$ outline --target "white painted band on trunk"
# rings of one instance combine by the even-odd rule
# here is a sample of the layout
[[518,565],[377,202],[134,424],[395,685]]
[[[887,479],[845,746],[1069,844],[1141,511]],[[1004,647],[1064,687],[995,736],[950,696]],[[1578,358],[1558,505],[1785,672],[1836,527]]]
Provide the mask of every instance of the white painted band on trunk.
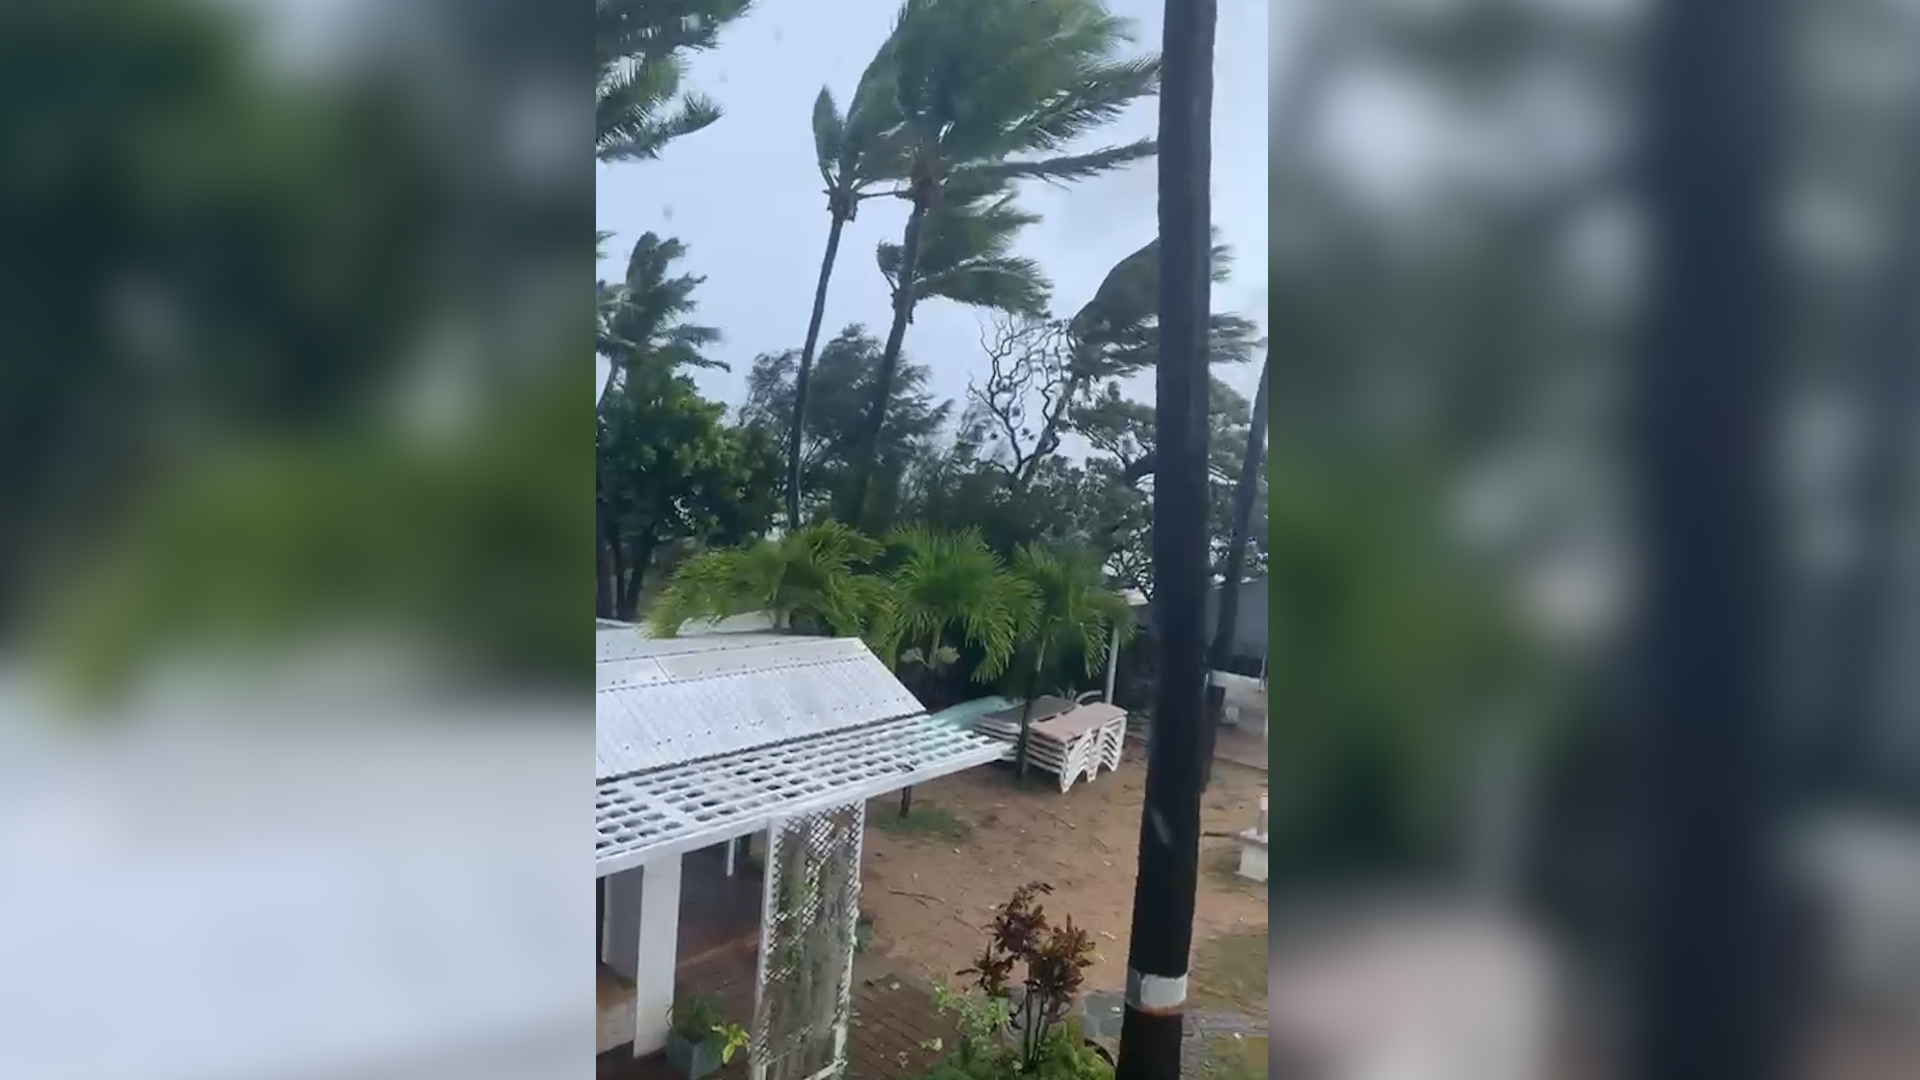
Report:
[[1161,1010],[1175,1008],[1184,1004],[1187,996],[1187,976],[1167,977],[1143,974],[1129,967],[1127,974],[1126,1004],[1137,1009],[1150,1010]]

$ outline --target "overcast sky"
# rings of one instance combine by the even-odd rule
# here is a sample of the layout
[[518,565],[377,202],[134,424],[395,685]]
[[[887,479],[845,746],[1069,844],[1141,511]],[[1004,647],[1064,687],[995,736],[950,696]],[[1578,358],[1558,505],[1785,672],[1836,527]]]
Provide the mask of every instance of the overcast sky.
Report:
[[[704,275],[696,321],[721,328],[726,338],[711,352],[733,370],[696,373],[705,394],[737,406],[754,356],[801,345],[828,223],[812,144],[810,106],[824,83],[843,106],[861,71],[890,29],[898,0],[837,0],[830,8],[791,0],[760,0],[755,9],[724,31],[718,49],[691,60],[688,85],[716,98],[726,115],[706,130],[673,142],[659,160],[599,166],[597,226],[613,232],[599,276],[617,278],[635,238],[649,230],[687,244],[686,271]],[[1213,139],[1213,217],[1235,254],[1234,277],[1214,290],[1214,309],[1266,319],[1268,57],[1284,53],[1286,26],[1269,22],[1269,0],[1219,0]],[[1054,284],[1054,310],[1069,313],[1087,300],[1111,265],[1156,235],[1156,168],[1151,160],[1065,188],[1027,184],[1020,201],[1044,219],[1024,231],[1017,249],[1040,264]],[[873,260],[881,240],[898,242],[906,214],[892,199],[868,202],[844,235],[823,324],[823,340],[850,322],[863,322],[876,337],[884,337],[889,318],[887,287]],[[980,314],[949,302],[932,300],[919,306],[905,342],[908,358],[931,367],[935,392],[958,400],[984,367],[978,346]],[[1114,12],[1136,20],[1140,51],[1158,50],[1162,0],[1111,0]],[[1091,140],[1116,144],[1156,133],[1155,102],[1149,98]],[[1258,374],[1252,364],[1219,373],[1250,396]],[[1149,399],[1152,383],[1145,379],[1133,392]]]

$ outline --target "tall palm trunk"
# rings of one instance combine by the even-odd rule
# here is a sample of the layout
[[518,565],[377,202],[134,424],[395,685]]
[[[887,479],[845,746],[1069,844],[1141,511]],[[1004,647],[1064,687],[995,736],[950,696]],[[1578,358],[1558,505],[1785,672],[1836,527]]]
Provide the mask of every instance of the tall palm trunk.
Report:
[[796,532],[801,526],[799,505],[803,426],[812,364],[822,323],[829,284],[847,215],[836,206],[833,210],[828,240],[818,276],[810,318],[796,376],[794,406],[788,438],[787,505],[787,529]]
[[1778,628],[1773,619],[1773,426],[1781,285],[1775,237],[1786,8],[1780,0],[1668,0],[1653,7],[1645,47],[1646,94],[1640,166],[1650,261],[1642,341],[1628,374],[1632,477],[1638,493],[1640,603],[1635,648],[1633,813],[1638,912],[1627,997],[1637,1006],[1625,1019],[1639,1037],[1625,1056],[1629,1071],[1648,1080],[1781,1077],[1796,1057],[1788,993],[1798,984],[1783,965],[1804,938],[1789,916],[1777,832],[1772,676],[1767,661]]
[[[1270,354],[1263,362],[1242,465],[1237,481],[1232,511],[1231,529],[1215,631],[1207,658],[1209,671],[1223,670],[1228,662],[1237,623],[1239,594],[1252,511],[1257,495],[1259,476],[1264,454],[1268,412]],[[1220,717],[1220,695],[1210,690],[1202,746],[1202,791],[1210,782],[1213,753]]]
[[1203,652],[1207,506],[1208,313],[1210,305],[1210,202],[1215,0],[1165,4],[1162,35],[1163,65],[1159,115],[1159,354],[1156,361],[1155,444],[1157,454],[1152,543],[1158,637],[1158,678],[1139,835],[1138,866],[1127,952],[1129,991],[1123,1015],[1114,1080],[1153,1080],[1180,1075],[1187,977],[1192,943],[1200,836],[1200,709],[1205,681]]
[[895,291],[893,319],[883,351],[865,427],[855,454],[855,471],[842,517],[848,524],[858,526],[863,514],[879,448],[879,441],[903,344],[907,324],[912,312],[915,276],[923,226],[931,199],[917,194],[903,236],[897,287]]

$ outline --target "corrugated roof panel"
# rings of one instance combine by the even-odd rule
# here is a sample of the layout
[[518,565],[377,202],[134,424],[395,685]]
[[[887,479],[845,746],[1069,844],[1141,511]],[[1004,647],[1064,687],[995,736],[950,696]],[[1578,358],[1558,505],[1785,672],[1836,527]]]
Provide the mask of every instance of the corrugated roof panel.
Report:
[[597,779],[602,779],[922,713],[921,705],[859,640],[741,634],[736,641],[719,637],[654,641],[635,638],[602,650],[597,670],[596,719]]

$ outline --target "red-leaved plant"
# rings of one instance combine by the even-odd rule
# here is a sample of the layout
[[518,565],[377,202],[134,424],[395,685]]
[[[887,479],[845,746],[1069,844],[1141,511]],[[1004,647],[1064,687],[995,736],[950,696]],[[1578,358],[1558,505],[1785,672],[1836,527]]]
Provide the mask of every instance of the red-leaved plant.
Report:
[[[1036,898],[1053,891],[1050,885],[1036,881],[1018,888],[993,921],[985,949],[974,965],[957,974],[972,976],[975,986],[988,996],[1008,1003],[1019,1040],[1023,1067],[1033,1067],[1059,1024],[1065,1019],[1084,982],[1084,970],[1092,965],[1095,949],[1091,936],[1073,925],[1070,917],[1060,926],[1051,925]],[[1013,1003],[1009,984],[1016,967],[1024,965],[1022,1000]]]

